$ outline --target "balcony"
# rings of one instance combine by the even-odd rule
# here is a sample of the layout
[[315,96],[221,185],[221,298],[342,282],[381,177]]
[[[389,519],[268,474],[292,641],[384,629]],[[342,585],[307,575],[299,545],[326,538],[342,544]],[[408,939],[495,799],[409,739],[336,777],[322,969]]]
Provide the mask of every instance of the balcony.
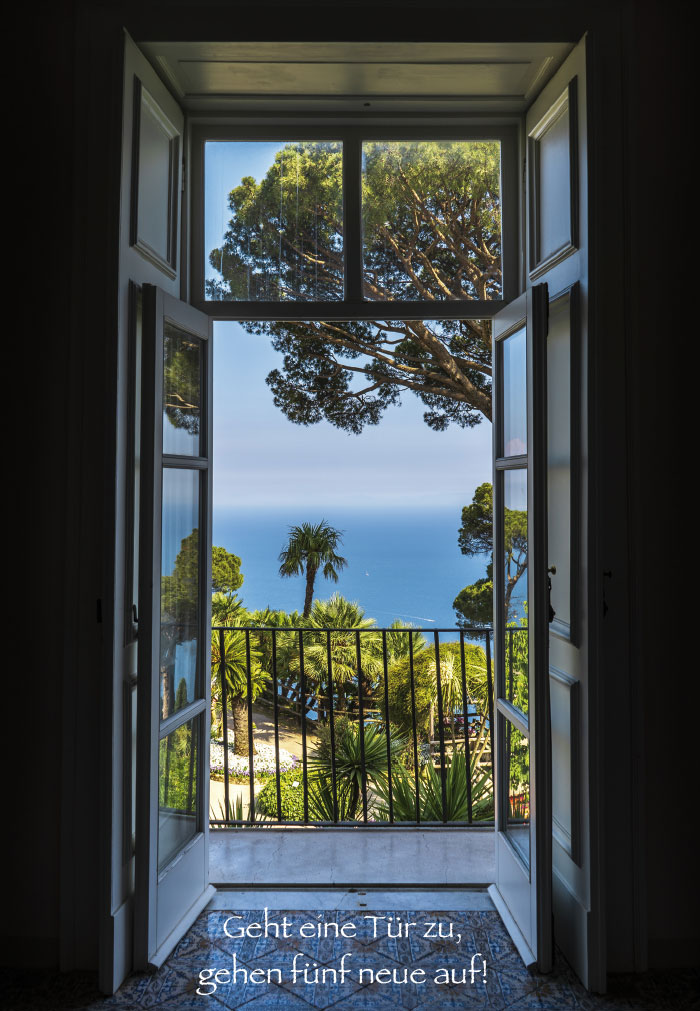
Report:
[[[436,629],[427,634],[413,628],[262,628],[214,626],[212,644],[211,828],[335,827],[395,828],[493,826],[493,762],[491,739],[493,717],[492,631],[488,629]],[[511,639],[525,630],[509,629]]]

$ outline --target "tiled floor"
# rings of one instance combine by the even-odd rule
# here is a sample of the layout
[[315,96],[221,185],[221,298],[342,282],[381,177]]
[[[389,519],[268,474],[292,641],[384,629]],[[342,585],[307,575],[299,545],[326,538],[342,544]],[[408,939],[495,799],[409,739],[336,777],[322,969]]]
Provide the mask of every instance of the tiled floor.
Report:
[[[263,921],[262,909],[207,909],[157,973],[133,975],[112,998],[99,998],[89,977],[75,974],[60,977],[31,974],[5,975],[2,1011],[58,1011],[62,1009],[137,1011],[148,1008],[194,1011],[244,1008],[248,1011],[299,1011],[331,1008],[335,1011],[446,1011],[450,1009],[588,1009],[592,1011],[688,1011],[700,1008],[700,973],[692,972],[615,978],[608,997],[588,995],[560,955],[553,973],[542,977],[525,970],[498,916],[483,895],[473,903],[461,901],[458,909],[409,911],[390,903],[385,909],[365,908],[357,895],[342,908],[307,911],[269,909],[267,937],[252,925]],[[387,927],[413,922],[407,936],[389,937]],[[440,924],[444,935],[452,927],[453,938],[433,938],[440,928],[426,923]],[[225,924],[229,934],[236,934],[235,926],[245,928],[250,936],[228,937]],[[202,979],[213,980],[215,970],[221,970],[216,988]],[[474,954],[474,984],[468,971]],[[439,982],[454,971],[454,981]],[[235,982],[230,981],[234,966],[238,971]]]

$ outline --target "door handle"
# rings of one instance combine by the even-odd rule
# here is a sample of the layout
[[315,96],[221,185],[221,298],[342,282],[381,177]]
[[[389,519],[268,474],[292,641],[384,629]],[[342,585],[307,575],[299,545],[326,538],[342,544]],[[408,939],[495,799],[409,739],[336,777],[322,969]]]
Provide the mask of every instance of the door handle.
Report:
[[556,613],[551,603],[551,592],[552,586],[551,575],[556,574],[556,565],[548,566],[548,581],[548,621],[551,625],[555,617]]

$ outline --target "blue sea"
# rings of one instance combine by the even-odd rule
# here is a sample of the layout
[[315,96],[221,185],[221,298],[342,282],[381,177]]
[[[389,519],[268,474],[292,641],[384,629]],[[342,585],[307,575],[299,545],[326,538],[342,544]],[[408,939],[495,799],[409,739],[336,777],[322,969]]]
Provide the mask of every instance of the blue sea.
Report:
[[357,601],[381,628],[398,619],[424,628],[455,628],[457,619],[451,604],[461,588],[486,574],[487,557],[466,557],[460,553],[457,541],[461,515],[455,508],[405,511],[329,510],[316,516],[312,510],[288,508],[280,510],[213,509],[213,542],[240,557],[244,583],[238,592],[249,610],[267,607],[289,611],[303,609],[305,586],[304,577],[280,578],[278,555],[286,544],[290,525],[324,520],[344,533],[338,552],[349,561],[336,584],[318,575],[315,587],[315,598],[326,599],[336,591],[352,601]]

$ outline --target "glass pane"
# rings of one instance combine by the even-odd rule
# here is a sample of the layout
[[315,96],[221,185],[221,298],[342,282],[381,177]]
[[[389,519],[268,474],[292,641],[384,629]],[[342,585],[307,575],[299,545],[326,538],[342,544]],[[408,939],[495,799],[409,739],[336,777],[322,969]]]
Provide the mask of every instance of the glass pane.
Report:
[[159,823],[158,846],[158,870],[162,870],[197,832],[197,785],[198,739],[201,715],[177,728],[159,742]]
[[343,241],[342,143],[338,142],[206,142],[205,151],[205,293],[209,300],[297,301],[342,299],[344,294]]
[[508,786],[508,798],[505,829],[510,839],[529,866],[530,838],[529,745],[528,739],[512,724],[501,717],[505,748],[505,764]]
[[547,340],[547,428],[548,470],[547,475],[548,517],[548,540],[549,562],[557,567],[552,579],[551,602],[559,621],[569,624],[571,620],[570,586],[571,582],[571,390],[570,305],[568,298],[550,310],[549,329]]
[[362,224],[363,236],[364,296],[373,300],[420,299],[438,300],[463,299],[499,299],[502,293],[501,246],[500,147],[499,141],[457,141],[375,142],[363,144]]
[[505,697],[527,715],[528,709],[528,642],[527,619],[527,570],[528,548],[527,513],[527,473],[525,469],[504,472],[504,613],[507,626],[505,630],[503,669],[505,673]]
[[167,454],[184,455],[200,455],[201,356],[201,341],[180,330],[166,321],[164,327],[163,423],[163,452]]
[[503,373],[503,456],[521,455],[527,453],[527,384],[526,361],[526,330],[524,328],[502,341]]
[[199,544],[200,472],[176,469],[165,469],[163,473],[161,607],[160,688],[161,719],[165,719],[195,699],[198,688],[198,633],[200,574]]

